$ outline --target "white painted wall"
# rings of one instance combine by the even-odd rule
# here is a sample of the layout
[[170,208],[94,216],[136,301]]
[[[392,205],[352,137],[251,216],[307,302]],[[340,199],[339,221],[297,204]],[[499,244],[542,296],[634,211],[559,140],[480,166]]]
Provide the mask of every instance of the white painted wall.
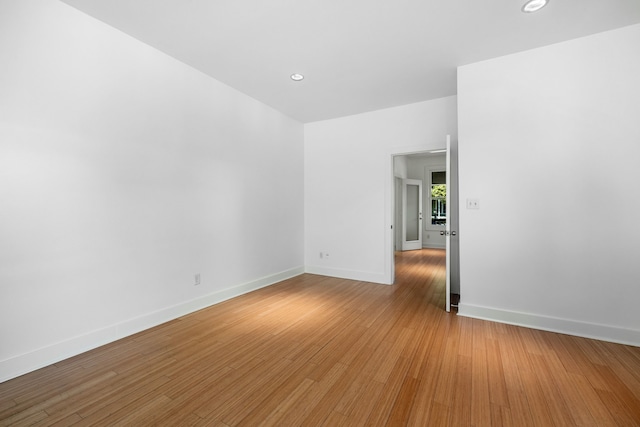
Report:
[[[305,124],[305,265],[308,272],[390,284],[393,241],[393,233],[390,227],[393,220],[393,155],[445,147],[446,134],[451,134],[453,139],[457,139],[456,97],[448,97],[440,99],[325,121]],[[329,257],[319,258],[320,251],[330,253]]]
[[[303,271],[303,126],[278,112],[57,1],[25,0],[0,2],[0,268],[0,381],[194,310]],[[201,273],[201,285],[194,286],[194,273]]]
[[407,156],[394,156],[393,161],[394,162],[393,171],[394,176],[403,179],[407,178],[408,163]]
[[640,181],[640,24],[567,42],[462,67],[458,71],[460,199],[479,198],[480,210],[460,209],[461,276],[461,314],[640,345],[640,265],[638,261],[640,234],[638,186]]

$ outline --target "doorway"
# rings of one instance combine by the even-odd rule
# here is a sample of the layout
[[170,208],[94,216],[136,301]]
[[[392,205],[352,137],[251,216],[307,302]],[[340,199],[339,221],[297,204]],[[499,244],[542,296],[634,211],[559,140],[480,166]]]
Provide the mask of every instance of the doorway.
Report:
[[[432,171],[445,172],[447,150],[440,148],[429,148],[410,150],[397,150],[391,153],[391,189],[389,203],[392,223],[388,249],[388,262],[391,279],[388,283],[393,283],[395,272],[395,250],[402,250],[403,235],[406,231],[406,224],[402,223],[401,207],[402,201],[403,179],[419,179],[424,184],[421,193],[423,199],[422,203],[423,223],[421,227],[422,236],[419,247],[411,249],[445,249],[445,233],[450,246],[446,252],[450,261],[447,271],[449,277],[449,289],[446,307],[451,303],[455,306],[459,298],[460,291],[459,272],[458,212],[457,179],[457,141],[453,141],[449,158],[449,173],[429,175]],[[446,190],[444,185],[439,181],[443,180],[448,175]],[[446,194],[450,200],[443,201]],[[445,231],[445,216],[448,223]]]

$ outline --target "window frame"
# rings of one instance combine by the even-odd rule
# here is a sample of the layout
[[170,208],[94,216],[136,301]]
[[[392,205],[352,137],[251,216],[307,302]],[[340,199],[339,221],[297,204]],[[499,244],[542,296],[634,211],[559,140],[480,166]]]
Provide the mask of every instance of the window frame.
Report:
[[[445,164],[442,166],[428,166],[424,168],[427,170],[427,184],[425,187],[425,198],[424,196],[425,204],[425,212],[429,212],[428,220],[424,221],[424,229],[427,231],[438,231],[443,230],[446,226],[446,222],[442,224],[432,224],[432,202],[434,199],[431,194],[433,183],[433,178],[432,176],[434,172],[440,172],[447,173]],[[450,221],[448,206],[447,208],[446,217],[446,221]],[[445,190],[449,191],[449,187]]]

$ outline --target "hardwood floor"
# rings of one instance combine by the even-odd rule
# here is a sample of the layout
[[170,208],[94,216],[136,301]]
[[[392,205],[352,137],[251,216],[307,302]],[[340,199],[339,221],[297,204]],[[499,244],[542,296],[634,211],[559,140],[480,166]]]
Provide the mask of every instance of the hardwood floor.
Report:
[[343,426],[369,425],[378,426],[640,426],[640,348],[619,345],[460,317],[443,311],[444,254],[440,249],[405,252],[397,258],[397,285],[388,286],[309,275],[303,275],[209,308],[4,383],[0,384],[0,425],[91,425],[236,426],[274,425]]

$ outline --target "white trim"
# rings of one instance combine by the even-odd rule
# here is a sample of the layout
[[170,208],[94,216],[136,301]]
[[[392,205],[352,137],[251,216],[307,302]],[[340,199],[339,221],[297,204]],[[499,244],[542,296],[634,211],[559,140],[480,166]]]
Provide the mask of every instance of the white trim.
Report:
[[191,313],[227,300],[305,273],[302,266],[257,279],[249,282],[213,292],[204,296],[172,306],[93,331],[46,347],[0,361],[0,383],[82,353]]
[[461,303],[458,308],[458,315],[468,317],[542,330],[599,340],[634,346],[640,347],[640,330],[636,330],[618,327],[559,318],[529,313],[518,312]]
[[362,271],[343,269],[312,266],[305,266],[305,273],[314,274],[332,277],[361,281],[370,282],[379,284],[390,285],[392,284],[387,278],[385,274],[381,273],[366,272]]
[[446,251],[446,245],[444,244],[430,244],[432,243],[426,244],[426,243],[422,245],[423,250],[424,249],[445,249]]

